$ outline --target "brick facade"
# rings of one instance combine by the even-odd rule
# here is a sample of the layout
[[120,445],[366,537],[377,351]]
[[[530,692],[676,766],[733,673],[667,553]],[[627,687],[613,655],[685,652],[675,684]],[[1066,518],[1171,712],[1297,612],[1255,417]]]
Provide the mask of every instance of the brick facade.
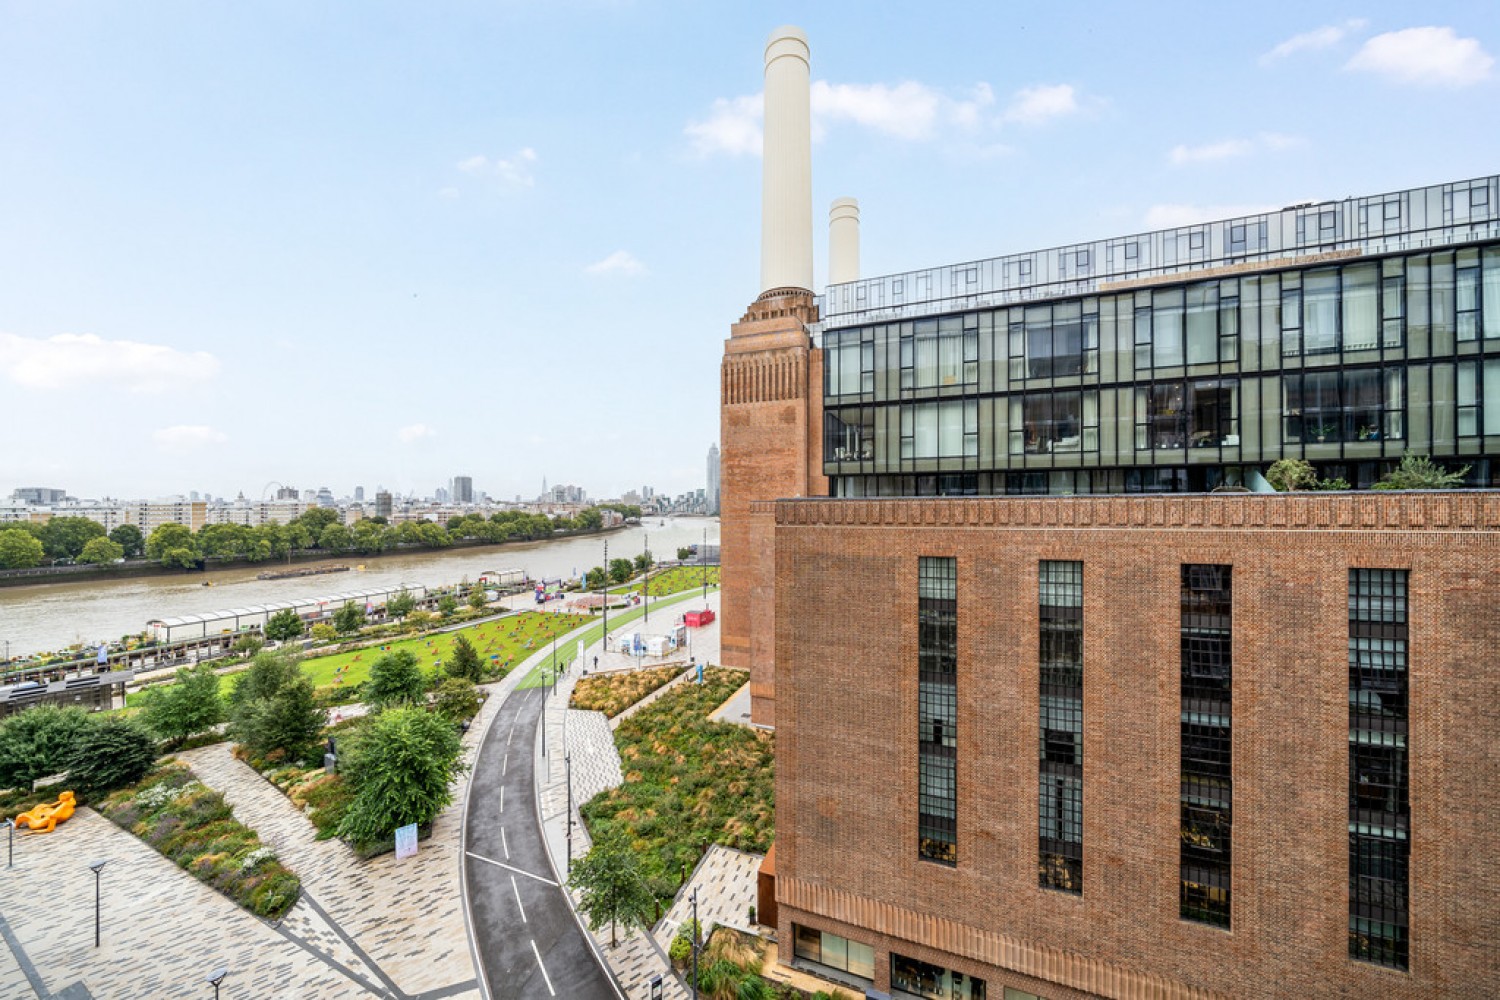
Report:
[[[794,922],[874,946],[877,988],[889,989],[890,951],[983,977],[994,1000],[1009,986],[1048,997],[1336,996],[1485,997],[1500,995],[1500,868],[1492,859],[1500,823],[1500,760],[1495,749],[1495,706],[1500,703],[1500,493],[1248,495],[787,501],[740,512],[744,532],[759,517],[774,537],[774,634],[777,741],[777,892],[782,955],[791,960]],[[1410,970],[1402,973],[1347,956],[1349,751],[1347,580],[1350,567],[1409,570]],[[1233,566],[1233,911],[1230,931],[1179,920],[1179,567],[1186,562]],[[1037,886],[1038,561],[1055,559],[1084,563],[1083,893],[1076,897]],[[920,861],[917,852],[917,563],[919,556],[953,556],[958,564],[958,867]]]

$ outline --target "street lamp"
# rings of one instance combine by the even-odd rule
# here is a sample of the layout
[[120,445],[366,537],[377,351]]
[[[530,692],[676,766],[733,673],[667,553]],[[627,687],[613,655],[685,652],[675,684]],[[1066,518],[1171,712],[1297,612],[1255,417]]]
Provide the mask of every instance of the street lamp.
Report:
[[207,982],[213,986],[215,991],[214,996],[218,1000],[219,995],[220,985],[227,976],[229,970],[225,967],[219,967],[212,971],[207,978]]
[[108,859],[101,859],[92,863],[88,866],[94,873],[96,877],[96,940],[95,944],[96,948],[100,946],[100,874],[104,866],[108,863]]
[[706,546],[707,531],[705,527],[703,530],[703,541],[700,547],[700,574],[702,579],[703,589],[703,597],[706,603],[708,592],[708,588],[706,574]]
[[602,641],[604,649],[607,653],[608,645],[608,590],[609,574],[608,541],[604,540],[604,562],[602,586],[603,590],[603,634]]
[[650,567],[649,544],[649,533],[643,530],[643,557],[644,561],[642,593],[643,621],[649,621],[649,581]]
[[565,752],[565,768],[567,792],[566,828],[567,860],[565,871],[570,873],[572,853],[572,829],[573,825],[572,810],[571,767],[571,755]]
[[14,818],[7,818],[6,823],[9,829],[8,838],[8,859],[7,868],[13,868],[13,853],[14,835],[16,823]]
[[693,914],[692,921],[692,972],[693,994],[694,1000],[698,1000],[698,963],[699,941],[698,906],[697,887],[695,886],[691,894],[691,898]]

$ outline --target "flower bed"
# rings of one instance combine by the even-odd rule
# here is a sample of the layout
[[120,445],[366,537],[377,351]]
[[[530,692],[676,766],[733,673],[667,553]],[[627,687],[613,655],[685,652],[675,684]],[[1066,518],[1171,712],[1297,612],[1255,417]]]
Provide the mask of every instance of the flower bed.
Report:
[[275,920],[283,916],[296,901],[300,892],[300,879],[276,859],[272,849],[261,844],[256,832],[233,819],[232,810],[220,794],[197,781],[185,765],[171,758],[161,762],[139,784],[111,793],[97,809],[115,824],[129,831],[205,883],[211,885],[256,915]]
[[636,671],[586,677],[577,682],[570,701],[570,708],[592,711],[599,711],[612,718],[669,682],[682,671],[682,667],[669,665]]
[[712,843],[748,852],[765,853],[774,837],[774,736],[769,732],[709,720],[707,716],[745,683],[746,672],[716,667],[705,670],[705,684],[683,683],[625,720],[614,734],[626,783],[592,799],[581,811],[594,841],[620,836],[640,855],[647,873],[659,881],[666,902]]

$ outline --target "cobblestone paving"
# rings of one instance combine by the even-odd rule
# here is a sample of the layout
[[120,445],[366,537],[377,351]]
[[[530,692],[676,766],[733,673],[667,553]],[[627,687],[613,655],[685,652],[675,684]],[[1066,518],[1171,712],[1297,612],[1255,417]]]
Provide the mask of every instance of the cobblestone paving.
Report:
[[654,929],[657,942],[665,950],[680,926],[689,921],[692,915],[691,891],[696,888],[698,892],[698,920],[705,932],[712,926],[726,926],[753,932],[748,916],[748,907],[756,903],[756,878],[763,856],[735,850],[714,844],[703,857],[689,881],[682,889],[673,905]]

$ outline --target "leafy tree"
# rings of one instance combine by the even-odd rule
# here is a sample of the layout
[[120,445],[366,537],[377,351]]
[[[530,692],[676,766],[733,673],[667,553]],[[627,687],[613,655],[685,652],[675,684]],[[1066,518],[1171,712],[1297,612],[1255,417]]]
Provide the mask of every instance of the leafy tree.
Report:
[[150,734],[139,724],[119,716],[104,716],[93,720],[80,732],[64,758],[64,764],[69,773],[69,782],[88,794],[98,795],[139,781],[151,768],[157,757],[155,742]]
[[339,824],[338,835],[356,844],[369,845],[388,839],[398,827],[414,823],[425,827],[451,802],[450,782],[461,772],[459,731],[446,719],[417,707],[396,708],[371,717],[348,737],[340,762],[341,773],[354,795]]
[[145,544],[145,551],[148,558],[166,563],[168,552],[175,549],[185,549],[191,552],[196,560],[198,553],[196,541],[191,531],[184,525],[173,523],[159,525],[151,534]]
[[211,666],[205,663],[189,668],[178,668],[174,684],[154,686],[145,690],[142,717],[147,727],[159,737],[179,745],[190,736],[208,730],[225,719],[224,705],[219,696],[220,679]]
[[99,536],[90,539],[83,547],[78,557],[80,562],[96,565],[106,565],[123,558],[124,548],[107,537]]
[[481,703],[475,685],[464,677],[450,676],[442,681],[437,687],[434,705],[435,711],[455,724],[471,718],[477,713]]
[[607,921],[610,925],[612,948],[616,946],[616,923],[623,923],[627,927],[647,924],[655,903],[639,859],[634,852],[620,843],[596,842],[592,849],[575,864],[568,880],[568,886],[580,892],[579,908],[589,919],[591,930],[597,930]]
[[574,520],[576,529],[586,531],[598,531],[602,526],[602,516],[597,509],[589,508],[580,512]]
[[378,554],[394,546],[396,538],[395,534],[384,525],[368,520],[361,520],[354,525],[351,535],[351,546],[362,554],[373,555]]
[[316,703],[312,681],[301,670],[298,656],[288,650],[260,653],[230,695],[230,732],[255,758],[266,758],[278,752],[291,759],[305,759],[316,746],[326,716]]
[[75,707],[60,708],[52,705],[40,705],[9,716],[0,725],[0,788],[29,788],[35,780],[64,770],[67,755],[89,722],[89,716],[83,709]]
[[339,521],[340,517],[336,509],[315,507],[308,510],[294,520],[290,524],[299,526],[306,531],[309,540],[319,538],[326,527]]
[[644,553],[635,557],[633,561],[634,569],[638,572],[642,572],[647,570],[655,563],[649,553]]
[[1371,487],[1378,490],[1432,489],[1452,489],[1462,485],[1464,477],[1470,469],[1466,466],[1456,472],[1450,472],[1433,462],[1428,456],[1406,453],[1399,465]]
[[140,556],[144,550],[145,540],[139,528],[132,524],[121,524],[109,532],[108,536],[110,540],[121,546],[126,557]]
[[354,546],[354,537],[349,528],[340,523],[332,523],[323,528],[317,537],[319,547],[334,552],[344,552],[352,550]]
[[352,600],[347,602],[335,613],[333,623],[338,632],[344,634],[356,632],[365,624],[366,618],[364,610]]
[[595,566],[589,570],[586,577],[586,587],[591,590],[603,589],[607,583],[607,577],[606,570],[602,567]]
[[482,661],[470,641],[464,635],[459,635],[453,642],[451,653],[444,663],[445,672],[451,677],[460,678],[476,683],[482,679]]
[[438,606],[439,613],[445,618],[452,616],[458,610],[458,602],[451,594],[445,594],[439,599]]
[[678,562],[686,562],[693,558],[694,553],[691,547],[678,547],[676,554]]
[[396,706],[424,702],[428,682],[418,663],[416,655],[409,650],[401,649],[387,653],[372,664],[369,677],[362,686],[362,694],[365,702],[377,709],[384,709]]
[[17,527],[0,530],[0,568],[11,569],[31,568],[41,564],[45,557],[45,549],[40,540],[30,531]]
[[160,560],[163,566],[190,569],[197,567],[201,561],[201,556],[195,549],[187,547],[175,547],[164,550]]
[[336,639],[338,635],[338,631],[334,626],[327,623],[319,623],[312,626],[310,632],[313,639],[320,642],[327,642]]
[[42,526],[41,539],[48,558],[78,558],[89,540],[106,535],[101,523],[82,517],[53,517]]
[[237,638],[231,647],[231,652],[236,655],[251,658],[264,648],[265,642],[258,634],[248,633]]
[[612,581],[618,584],[626,582],[633,575],[634,565],[631,560],[623,558],[617,558],[610,561],[609,568],[609,574]]
[[276,641],[285,641],[297,638],[303,635],[305,626],[302,620],[295,610],[286,608],[272,614],[265,625],[264,632],[267,638]]
[[1281,492],[1314,489],[1317,482],[1316,472],[1309,462],[1299,459],[1282,459],[1273,463],[1266,471],[1265,478],[1272,487]]
[[467,598],[467,603],[470,608],[477,612],[483,612],[487,606],[487,601],[485,589],[482,585],[476,585],[471,588]]
[[388,615],[398,619],[402,619],[411,614],[415,607],[415,599],[407,590],[402,589],[387,602],[386,609]]

